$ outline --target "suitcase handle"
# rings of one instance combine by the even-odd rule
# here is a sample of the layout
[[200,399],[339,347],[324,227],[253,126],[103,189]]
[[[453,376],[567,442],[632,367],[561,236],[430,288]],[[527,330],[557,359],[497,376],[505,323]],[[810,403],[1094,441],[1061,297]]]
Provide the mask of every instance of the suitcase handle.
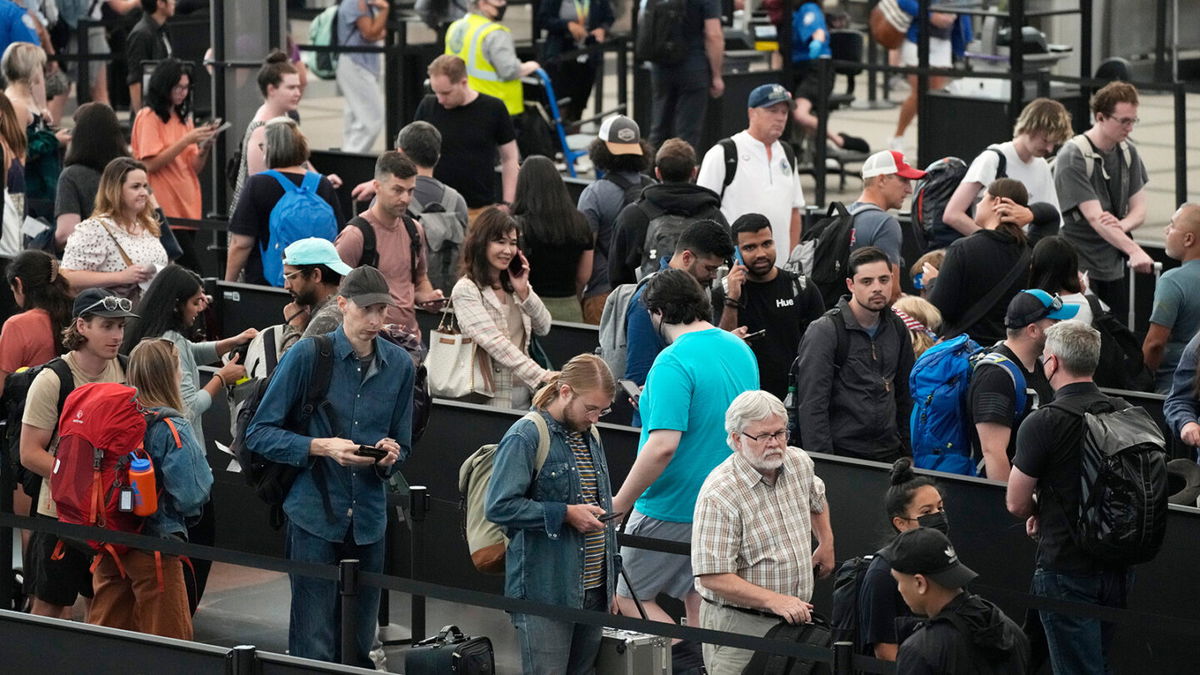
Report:
[[446,625],[437,634],[419,642],[416,646],[422,646],[438,644],[452,644],[466,640],[465,636],[456,625]]

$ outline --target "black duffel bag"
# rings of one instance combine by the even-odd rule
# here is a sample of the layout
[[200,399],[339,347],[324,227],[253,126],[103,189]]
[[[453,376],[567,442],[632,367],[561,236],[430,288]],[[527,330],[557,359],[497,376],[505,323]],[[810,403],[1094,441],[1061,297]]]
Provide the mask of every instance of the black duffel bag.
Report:
[[[743,675],[827,675],[833,672],[829,663],[810,661],[795,657],[760,652],[756,652],[743,671]],[[830,649],[832,644],[832,632],[828,619],[812,611],[812,622],[792,624],[782,620],[768,631],[764,638],[806,644],[824,649]]]
[[494,651],[490,640],[485,637],[466,637],[457,626],[450,625],[442,628],[438,634],[420,642],[405,653],[405,672],[409,675],[440,675],[453,673],[460,675],[492,675],[495,671]]

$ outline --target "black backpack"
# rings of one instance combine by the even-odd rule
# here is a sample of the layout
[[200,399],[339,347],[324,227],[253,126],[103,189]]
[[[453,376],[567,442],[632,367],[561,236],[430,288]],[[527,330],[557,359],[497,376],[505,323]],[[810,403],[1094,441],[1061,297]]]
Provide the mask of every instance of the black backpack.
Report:
[[845,560],[838,568],[835,574],[832,598],[832,609],[830,625],[834,642],[848,641],[853,643],[856,652],[861,650],[862,644],[859,634],[859,597],[862,580],[877,554],[858,556]]
[[[969,169],[969,165],[960,158],[949,156],[931,163],[925,170],[927,175],[918,181],[914,187],[911,205],[913,231],[923,250],[929,247],[937,234],[955,230],[941,219],[948,203]],[[1006,168],[1007,160],[1002,151],[995,147],[989,147],[985,150],[997,154],[998,161],[995,179],[1007,177]]]
[[[364,219],[360,216],[355,216],[346,225],[357,227],[362,232],[363,244],[362,253],[358,265],[367,265],[378,268],[379,258],[374,228]],[[424,247],[420,235],[412,218],[406,214],[402,219],[405,228],[410,240],[412,277],[415,285],[418,280],[418,268],[420,256]]]
[[694,217],[666,211],[644,201],[639,206],[649,219],[642,249],[640,268],[643,279],[660,270],[662,258],[670,258],[674,253],[679,237],[688,226],[701,219]]
[[1098,386],[1133,391],[1150,392],[1154,390],[1155,380],[1154,374],[1145,366],[1140,342],[1128,327],[1110,312],[1104,310],[1095,295],[1085,295],[1093,314],[1093,327],[1101,334],[1101,347],[1099,363],[1093,379]]
[[850,212],[841,202],[830,202],[826,216],[804,230],[801,242],[790,254],[783,268],[798,274],[803,274],[813,281],[821,293],[825,306],[834,307],[842,296],[847,293],[846,282],[848,265],[854,237],[854,219],[857,214],[869,210],[881,210],[877,205],[863,203]]
[[[236,426],[230,448],[237,459],[247,482],[254,490],[255,494],[271,507],[271,525],[277,530],[285,523],[282,506],[295,480],[303,468],[270,460],[246,447],[245,434],[259,407],[274,373],[266,377],[255,380],[237,414]],[[319,410],[325,411],[332,428],[336,428],[335,412],[326,397],[332,375],[333,353],[333,341],[326,335],[304,338],[315,340],[317,352],[313,369],[305,388],[304,404],[287,423],[288,429],[303,430],[311,417]],[[326,512],[333,513],[327,490],[322,489]],[[318,481],[324,480],[320,461],[313,465]]]
[[670,65],[682,62],[687,55],[688,45],[684,33],[687,11],[687,0],[647,0],[639,18],[635,46],[635,56],[637,60],[650,62],[663,65]]
[[[786,656],[756,651],[743,671],[743,675],[825,675],[833,673],[830,663],[809,661],[798,657]],[[826,619],[814,611],[810,623],[791,624],[781,619],[779,623],[769,629],[764,638],[806,644],[828,650],[833,644],[831,627]]]
[[1120,398],[1110,398],[1084,409],[1057,401],[1048,404],[1084,418],[1080,448],[1080,497],[1077,509],[1069,510],[1055,491],[1047,490],[1063,510],[1070,527],[1073,542],[1090,556],[1107,566],[1123,567],[1152,560],[1161,547],[1165,535],[1168,504],[1168,485],[1164,437],[1158,425],[1143,408],[1130,405]]

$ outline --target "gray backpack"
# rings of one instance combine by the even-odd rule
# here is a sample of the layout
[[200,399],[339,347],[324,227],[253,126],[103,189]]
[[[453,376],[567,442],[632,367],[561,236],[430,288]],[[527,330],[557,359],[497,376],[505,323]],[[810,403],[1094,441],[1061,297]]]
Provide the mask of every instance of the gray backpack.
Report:
[[[670,258],[674,251],[679,238],[688,225],[697,220],[696,218],[659,210],[657,213],[647,212],[650,217],[643,249],[641,265],[639,269],[639,277],[643,279],[660,269],[662,258]],[[647,209],[644,203],[641,208]]]
[[626,369],[627,347],[626,318],[631,301],[638,289],[647,282],[652,274],[644,277],[635,284],[622,284],[615,287],[606,299],[599,327],[599,345],[594,352],[607,363],[615,378],[622,378]]
[[427,205],[422,205],[415,200],[410,204],[409,211],[418,218],[424,230],[427,248],[428,277],[434,288],[439,289],[448,297],[458,278],[457,269],[460,248],[465,234],[465,225],[459,220],[455,210],[458,193],[442,184],[442,192],[437,200]]

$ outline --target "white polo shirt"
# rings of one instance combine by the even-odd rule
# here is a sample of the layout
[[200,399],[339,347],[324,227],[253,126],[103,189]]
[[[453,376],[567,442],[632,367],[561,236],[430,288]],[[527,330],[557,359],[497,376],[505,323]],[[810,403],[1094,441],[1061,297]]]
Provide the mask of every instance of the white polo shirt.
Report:
[[[747,213],[760,213],[771,222],[777,255],[775,264],[782,268],[790,252],[791,211],[805,207],[805,201],[797,171],[788,160],[782,144],[777,140],[772,146],[769,161],[766,146],[749,135],[746,130],[731,136],[738,151],[738,167],[733,181],[723,192],[721,211],[731,225],[739,217]],[[724,149],[717,143],[704,156],[696,183],[721,195],[725,176]]]

